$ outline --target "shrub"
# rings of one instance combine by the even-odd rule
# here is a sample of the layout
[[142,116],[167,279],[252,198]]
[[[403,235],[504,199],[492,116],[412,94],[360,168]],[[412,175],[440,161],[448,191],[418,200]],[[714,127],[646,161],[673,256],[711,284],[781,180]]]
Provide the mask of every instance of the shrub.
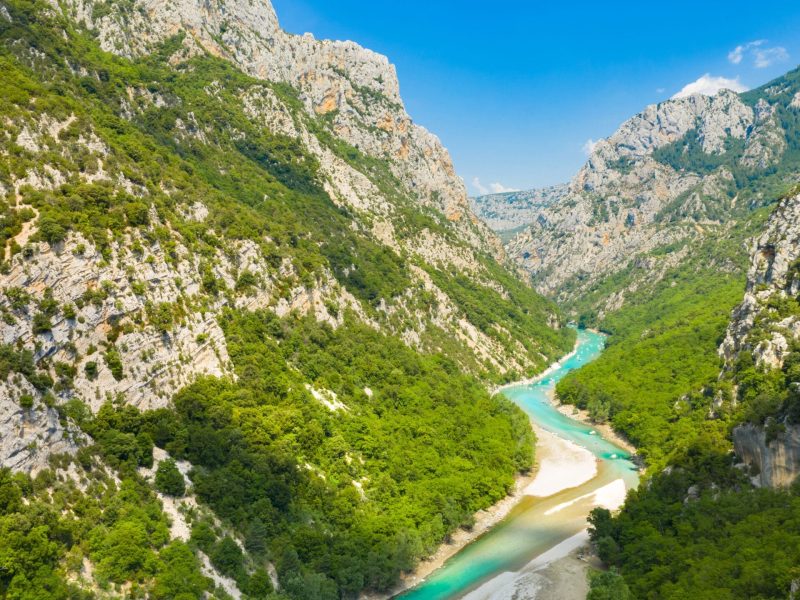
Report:
[[98,366],[96,361],[90,361],[85,364],[84,369],[86,375],[89,380],[95,380],[98,375]]
[[34,397],[30,394],[24,394],[19,397],[19,403],[21,407],[25,409],[29,409],[33,407],[34,401]]
[[122,380],[124,376],[121,358],[118,352],[115,348],[111,348],[104,354],[105,362],[111,371],[114,378],[118,381]]
[[185,483],[184,478],[173,459],[167,459],[159,462],[155,478],[155,483],[157,490],[166,495],[176,497],[182,497],[185,493]]
[[41,334],[46,333],[52,330],[52,324],[50,318],[44,313],[37,313],[34,317],[32,323],[32,330],[34,334]]

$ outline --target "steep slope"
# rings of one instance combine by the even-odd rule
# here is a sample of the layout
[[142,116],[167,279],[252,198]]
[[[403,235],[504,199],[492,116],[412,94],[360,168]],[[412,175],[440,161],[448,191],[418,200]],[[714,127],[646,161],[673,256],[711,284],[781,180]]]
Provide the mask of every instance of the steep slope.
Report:
[[[8,303],[4,310],[20,314],[2,333],[6,342],[47,332],[39,356],[59,360],[67,341],[82,354],[99,328],[123,328],[126,317],[142,311],[148,317],[117,350],[125,363],[146,351],[159,369],[129,369],[118,380],[100,365],[97,385],[78,375],[76,388],[88,397],[98,385],[112,394],[122,390],[139,406],[153,406],[198,373],[224,374],[227,351],[212,314],[231,302],[239,308],[273,305],[281,316],[296,308],[336,325],[349,308],[363,320],[402,337],[419,349],[446,352],[468,369],[501,376],[539,368],[569,345],[569,333],[555,334],[544,324],[557,322],[554,309],[531,294],[485,255],[486,245],[471,246],[463,241],[464,229],[408,191],[391,171],[397,162],[373,159],[336,137],[325,120],[309,113],[290,89],[245,76],[192,45],[194,38],[169,28],[177,37],[139,63],[113,60],[77,43],[51,49],[50,54],[25,46],[29,25],[12,22],[5,31],[10,57],[71,88],[87,104],[82,107],[39,85],[24,71],[10,84],[26,97],[11,99],[6,111],[5,144],[18,148],[1,183],[9,197],[5,288],[40,291]],[[39,301],[44,290],[51,290],[57,305],[85,304],[73,318],[51,316],[52,326],[37,332],[30,303]],[[168,305],[183,296],[210,310],[203,312]],[[66,71],[53,53],[64,52],[77,72]],[[57,44],[40,29],[37,47]],[[520,307],[510,319],[503,316],[505,303]],[[181,353],[193,359],[180,365],[173,360]],[[77,317],[86,321],[77,330],[69,323]],[[367,64],[384,63],[367,52]],[[41,107],[26,100],[41,95]],[[170,331],[169,347],[161,338]],[[123,259],[131,251],[137,261]]]
[[268,3],[146,2],[52,3],[3,0],[0,4],[0,195],[0,247],[0,396],[2,465],[31,476],[0,471],[0,538],[10,562],[0,575],[0,595],[62,598],[136,594],[169,599],[179,593],[263,597],[279,586],[287,598],[349,598],[364,589],[385,589],[477,511],[507,494],[516,472],[531,466],[532,440],[524,416],[507,402],[487,394],[484,384],[535,372],[573,346],[574,332],[562,326],[558,310],[503,267],[495,237],[470,214],[462,185],[438,140],[411,122],[400,104],[395,74],[387,60],[351,44],[285,35]]
[[413,122],[404,110],[395,69],[385,57],[364,49],[352,42],[317,41],[311,35],[297,36],[283,32],[269,2],[183,0],[166,3],[153,0],[141,0],[123,4],[98,0],[71,0],[68,4],[75,19],[97,33],[102,49],[130,58],[147,55],[177,33],[186,32],[181,43],[185,57],[204,52],[227,59],[246,73],[261,80],[288,83],[298,90],[303,107],[310,114],[320,116],[330,131],[338,138],[369,156],[387,161],[393,173],[416,202],[436,208],[458,226],[459,236],[484,245],[493,241],[469,210],[464,184],[455,174],[450,157],[437,138]]
[[[557,389],[560,399],[586,408],[597,422],[608,420],[636,444],[648,470],[646,484],[630,495],[618,516],[601,509],[593,512],[591,536],[602,559],[615,570],[593,582],[593,594],[601,598],[612,590],[639,598],[785,598],[800,588],[799,515],[797,405],[797,241],[800,128],[800,73],[796,71],[742,96],[724,92],[712,98],[695,97],[648,108],[603,144],[572,183],[573,195],[550,208],[510,246],[531,270],[539,288],[566,301],[575,316],[612,334],[606,352],[594,363],[564,379]],[[557,274],[553,287],[545,264],[556,265],[563,259],[565,275]],[[539,255],[521,258],[518,252],[534,242],[543,246]],[[540,225],[549,217],[552,230]]]
[[[594,511],[592,535],[602,558],[621,572],[591,587],[600,595],[609,585],[625,588],[635,597],[781,598],[792,597],[800,587],[800,488],[796,482],[800,467],[799,419],[800,411],[800,343],[798,296],[800,284],[800,197],[796,190],[776,207],[763,232],[754,238],[744,300],[735,310],[719,350],[725,362],[720,379],[707,387],[706,424],[697,423],[692,440],[673,455],[669,467],[652,474],[648,484],[630,496],[620,514],[613,518],[608,511]],[[710,422],[732,427],[733,455],[730,441]]]
[[733,384],[732,399],[743,407],[746,423],[734,429],[733,440],[737,455],[751,468],[755,481],[761,485],[777,487],[790,485],[800,473],[800,319],[800,195],[793,195],[781,203],[772,215],[764,233],[755,240],[744,301],[736,310],[720,350],[726,362],[724,378]]
[[561,399],[588,409],[599,419],[607,419],[634,442],[649,465],[664,466],[672,453],[685,447],[700,429],[711,429],[724,436],[725,424],[706,418],[713,411],[714,399],[708,392],[721,368],[717,350],[732,312],[744,292],[749,255],[747,239],[759,234],[774,205],[800,180],[800,128],[800,71],[795,71],[743,96],[724,91],[713,97],[698,96],[669,101],[649,108],[621,126],[611,138],[600,143],[563,198],[541,210],[532,226],[509,243],[509,250],[530,273],[539,289],[564,302],[569,312],[582,324],[596,326],[612,334],[607,350],[598,361],[565,379],[558,388]]

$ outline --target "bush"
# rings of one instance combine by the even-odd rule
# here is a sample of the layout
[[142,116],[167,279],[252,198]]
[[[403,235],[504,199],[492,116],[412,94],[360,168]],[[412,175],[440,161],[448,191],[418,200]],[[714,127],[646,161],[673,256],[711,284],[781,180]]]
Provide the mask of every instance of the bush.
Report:
[[632,597],[631,593],[622,576],[613,569],[605,572],[594,572],[590,573],[590,590],[586,600],[630,600]]
[[167,496],[180,497],[185,494],[185,482],[184,478],[173,459],[167,459],[159,462],[158,468],[155,477],[155,481],[156,489]]
[[93,361],[89,361],[84,365],[84,370],[86,375],[89,380],[95,380],[98,375],[98,367],[97,362]]
[[235,541],[229,536],[226,536],[213,546],[209,557],[214,566],[223,574],[235,578],[241,575],[244,557],[241,549]]
[[124,376],[121,358],[117,350],[111,347],[104,355],[105,361],[111,371],[114,378],[118,381],[122,380]]
[[52,324],[50,319],[48,315],[44,313],[37,313],[34,317],[32,323],[32,330],[34,334],[41,334],[46,333],[52,330]]

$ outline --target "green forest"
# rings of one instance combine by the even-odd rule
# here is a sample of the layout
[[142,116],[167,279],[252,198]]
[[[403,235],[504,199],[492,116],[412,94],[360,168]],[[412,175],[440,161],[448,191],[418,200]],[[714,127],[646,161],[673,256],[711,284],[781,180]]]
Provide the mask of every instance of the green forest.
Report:
[[800,577],[800,488],[788,490],[752,489],[745,474],[732,467],[729,449],[710,437],[700,437],[675,459],[673,468],[656,474],[629,496],[621,513],[613,519],[606,509],[596,509],[591,516],[591,536],[604,562],[618,570],[624,581],[613,578],[593,582],[597,598],[614,598],[626,596],[602,596],[603,589],[623,589],[631,598],[677,600],[688,598],[716,600],[788,598],[792,581]]
[[[230,311],[222,321],[238,380],[205,378],[177,393],[172,408],[141,413],[131,407],[104,406],[94,418],[74,402],[71,415],[95,438],[97,450],[107,462],[123,470],[145,465],[155,444],[194,466],[190,474],[194,493],[251,544],[250,555],[275,563],[285,592],[295,598],[353,596],[363,589],[387,589],[458,527],[470,526],[473,513],[507,495],[516,474],[532,466],[533,439],[526,415],[501,396],[490,397],[480,382],[459,373],[454,363],[441,356],[421,356],[400,342],[353,322],[335,331],[311,318],[280,319],[270,312],[245,313]],[[228,570],[245,590],[253,576],[240,551]],[[197,523],[200,549],[220,543],[202,522]],[[159,470],[155,484],[169,486],[169,476]],[[327,592],[314,597],[317,586]],[[327,407],[319,398],[333,399]]]
[[[742,300],[752,243],[779,201],[796,188],[800,162],[800,69],[741,96],[749,109],[769,103],[787,138],[779,160],[763,170],[744,164],[746,142],[730,138],[720,153],[705,153],[700,125],[652,153],[657,166],[698,181],[663,205],[654,219],[673,234],[688,226],[701,231],[634,257],[575,296],[590,274],[580,272],[557,292],[571,298],[563,310],[537,292],[488,244],[468,243],[434,204],[401,181],[390,163],[338,138],[333,115],[315,115],[297,88],[245,75],[229,61],[199,50],[184,54],[187,32],[170,37],[145,57],[126,58],[102,50],[99,38],[44,0],[2,0],[0,16],[0,276],[21,265],[16,282],[0,288],[0,320],[15,337],[0,344],[0,383],[12,389],[22,428],[39,417],[75,447],[29,475],[0,468],[0,600],[89,600],[110,597],[159,600],[228,599],[227,579],[249,600],[341,600],[390,589],[459,530],[474,527],[474,514],[509,495],[517,476],[533,469],[535,439],[525,412],[486,387],[532,376],[572,349],[576,335],[562,314],[610,335],[603,355],[558,383],[558,399],[587,411],[595,423],[608,423],[636,447],[643,482],[616,514],[599,508],[589,517],[591,542],[608,568],[590,574],[590,600],[785,599],[800,576],[800,483],[781,490],[757,489],[732,452],[731,430],[745,422],[759,426],[771,443],[800,421],[800,344],[779,323],[800,314],[800,297],[792,286],[766,300],[748,335],[748,348],[726,366],[718,352],[734,309]],[[110,382],[121,385],[136,366],[124,360],[126,344],[146,330],[169,349],[183,326],[197,346],[207,343],[221,369],[184,379],[156,402],[132,406],[133,387],[115,394],[100,388]],[[66,302],[56,301],[54,289],[25,289],[42,247],[57,255],[79,235],[82,241],[71,252],[120,275],[116,282],[99,279]],[[329,176],[309,143],[377,189],[391,226],[391,245],[373,231],[374,215],[331,197]],[[174,273],[175,297],[153,298],[130,264],[153,264],[157,254]],[[253,115],[254,101],[270,98],[311,142],[273,132]],[[349,303],[322,299],[329,322],[299,311],[277,311],[303,291],[333,288]],[[777,332],[790,338],[775,370],[759,364],[754,347]],[[215,269],[222,263],[237,265],[245,242],[270,269],[269,277],[235,266],[227,281]],[[409,241],[427,234],[467,257],[424,259]],[[105,314],[91,346],[79,351],[76,339],[87,328],[85,311]],[[195,315],[209,317],[224,349],[188,326]],[[634,173],[635,161],[623,157],[609,165],[623,177]],[[93,18],[109,17],[119,7],[107,2],[92,5]],[[98,385],[93,399],[76,393],[79,377]],[[609,199],[597,198],[592,225],[608,216]],[[179,269],[190,268],[200,290],[189,294]],[[44,122],[58,132],[22,142]],[[706,193],[702,177],[719,174],[717,191]],[[622,307],[604,310],[606,300],[625,290]],[[13,240],[32,224],[36,233],[23,245]],[[42,172],[55,173],[48,185],[32,185]],[[800,260],[790,264],[790,282],[800,278]],[[376,103],[389,102],[376,91],[360,89]],[[193,219],[190,208],[200,205],[208,216]],[[148,363],[155,350],[146,347],[138,357]],[[463,327],[448,330],[443,313]],[[518,359],[514,369],[493,355]],[[88,145],[103,147],[102,161]]]

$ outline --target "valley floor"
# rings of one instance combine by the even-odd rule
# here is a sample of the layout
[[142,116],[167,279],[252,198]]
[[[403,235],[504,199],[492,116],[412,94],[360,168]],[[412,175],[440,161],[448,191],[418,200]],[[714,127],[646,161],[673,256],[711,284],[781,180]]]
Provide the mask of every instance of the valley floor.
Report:
[[[440,568],[452,557],[504,519],[525,496],[549,497],[567,489],[579,486],[597,475],[597,461],[590,452],[545,430],[533,425],[537,437],[536,452],[537,461],[535,469],[531,473],[518,476],[512,493],[491,507],[475,514],[475,524],[470,530],[460,529],[452,537],[449,543],[443,544],[434,555],[419,564],[417,569],[403,578],[402,584],[388,594],[374,594],[362,596],[362,600],[385,600],[416,586],[432,573]],[[543,572],[550,573],[547,580],[553,579],[559,586],[563,585],[576,589],[580,588],[586,577],[586,569],[576,569],[576,560],[570,552],[575,549],[571,547],[553,555],[548,553],[547,566]],[[565,567],[564,573],[554,577],[555,571],[549,566],[551,560]]]

